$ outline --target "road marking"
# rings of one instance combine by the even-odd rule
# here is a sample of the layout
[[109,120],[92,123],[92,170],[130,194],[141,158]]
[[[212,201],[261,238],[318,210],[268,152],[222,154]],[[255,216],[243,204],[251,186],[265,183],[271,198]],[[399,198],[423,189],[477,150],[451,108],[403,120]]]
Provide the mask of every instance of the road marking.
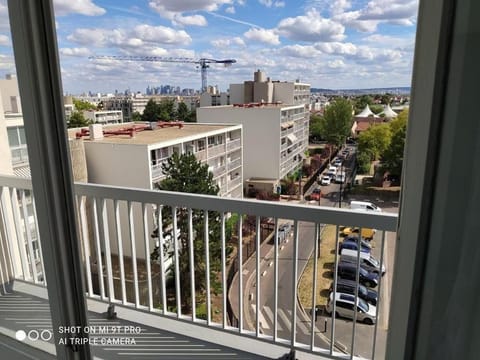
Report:
[[[298,316],[297,315],[297,325],[302,331],[305,335],[309,335],[310,333],[310,329],[308,329],[306,325],[300,320]],[[291,310],[288,310],[288,313],[291,319]],[[298,311],[297,314],[298,315]]]
[[285,324],[288,331],[290,331],[291,326],[291,322],[290,321],[283,311],[282,309],[279,309],[277,310],[278,314]]
[[[270,328],[267,322],[262,313],[262,311],[260,311],[259,314],[259,319],[260,327],[264,329],[270,329]],[[251,306],[253,310],[255,317],[256,315],[256,308],[255,304],[251,304]]]
[[[272,311],[269,306],[264,306],[263,308],[265,312],[267,317],[270,321],[273,325],[274,323],[274,315]],[[279,323],[277,318],[277,330],[282,331],[283,331],[283,329]]]

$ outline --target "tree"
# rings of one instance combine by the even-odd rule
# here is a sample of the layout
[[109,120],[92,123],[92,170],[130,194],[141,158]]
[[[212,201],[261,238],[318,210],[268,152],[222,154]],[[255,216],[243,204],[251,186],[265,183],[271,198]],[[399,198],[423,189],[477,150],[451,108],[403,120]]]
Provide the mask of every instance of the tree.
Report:
[[132,121],[134,122],[138,122],[142,121],[142,115],[138,112],[136,111],[132,113]]
[[185,122],[197,122],[196,115],[196,110],[191,110],[193,111],[190,111],[188,116],[186,120],[185,118]]
[[175,120],[175,119],[177,115],[175,109],[175,104],[173,100],[163,99],[158,106],[158,115],[161,121],[170,121]]
[[149,122],[154,122],[158,121],[159,117],[159,109],[157,103],[152,99],[150,99],[147,103],[143,112],[142,117],[142,121]]
[[[213,179],[213,175],[208,169],[208,165],[196,160],[194,154],[185,154],[179,155],[175,152],[162,166],[162,170],[167,178],[157,184],[157,188],[161,190],[212,195],[218,195],[219,189]],[[190,267],[189,258],[190,245],[188,235],[188,208],[177,207],[176,211],[177,217],[177,228],[180,232],[177,239],[178,243],[179,266],[180,272],[173,276],[180,276],[180,292],[183,306],[186,312],[190,309],[191,303]],[[205,211],[193,209],[192,214],[193,232],[194,236],[193,243],[195,283],[196,291],[204,291],[206,287],[205,236]],[[216,275],[220,269],[221,250],[220,245],[220,214],[209,211],[208,215],[210,275],[212,290],[219,288]],[[164,206],[162,212],[162,235],[169,235],[171,239],[176,239],[173,235],[173,220],[172,207]],[[158,260],[160,248],[156,247],[151,255],[151,260]],[[159,229],[157,228],[151,236],[158,239]],[[171,251],[165,256],[174,256]]]
[[317,140],[322,138],[322,117],[317,115],[311,115],[310,118],[309,127],[310,137]]
[[96,110],[97,108],[97,106],[96,106],[91,103],[87,101],[77,99],[73,98],[73,102],[75,107],[75,110],[81,112],[79,111],[92,110]]
[[69,121],[68,122],[68,128],[73,128],[89,126],[92,122],[92,121],[85,119],[84,115],[80,112],[73,112],[70,117]]
[[356,158],[358,168],[358,172],[361,174],[369,174],[371,166],[371,159],[369,154],[364,152],[365,153],[358,153],[357,157]]
[[177,116],[178,120],[183,121],[187,121],[188,117],[189,119],[190,112],[187,106],[184,102],[180,102],[178,105],[177,112]]
[[360,133],[358,137],[358,149],[359,153],[365,153],[369,154],[371,160],[377,160],[380,156],[388,147],[390,143],[391,137],[390,126],[386,123],[371,126],[366,130]]
[[359,113],[368,105],[372,105],[373,103],[373,98],[369,95],[363,95],[361,96],[356,98],[355,103],[355,113]]
[[325,109],[324,115],[321,122],[321,129],[323,136],[327,142],[333,145],[340,146],[344,143],[351,132],[352,122],[352,106],[349,100],[339,98]]
[[400,177],[402,169],[404,149],[406,134],[408,115],[408,109],[401,112],[396,119],[392,120],[389,124],[391,133],[391,141],[388,147],[382,152],[382,165],[384,170],[387,171],[394,176]]

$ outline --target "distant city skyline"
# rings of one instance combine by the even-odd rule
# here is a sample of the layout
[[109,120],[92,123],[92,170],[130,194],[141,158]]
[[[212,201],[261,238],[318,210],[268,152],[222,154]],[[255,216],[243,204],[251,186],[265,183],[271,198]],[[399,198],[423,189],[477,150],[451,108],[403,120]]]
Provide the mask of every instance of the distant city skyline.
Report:
[[[64,92],[75,94],[91,91],[110,93],[117,89],[145,92],[146,87],[158,84],[173,84],[182,88],[201,89],[200,73],[194,64],[131,62],[108,60],[88,60],[90,55],[150,55],[173,57],[228,59],[232,58],[238,61],[230,67],[212,64],[209,69],[208,84],[225,91],[230,83],[239,83],[253,78],[253,72],[257,69],[264,71],[272,80],[309,82],[315,88],[348,89],[410,86],[418,0],[308,0],[300,1],[262,0],[195,0],[189,1],[165,0],[133,1],[119,0],[54,0],[58,41]],[[6,0],[0,0],[0,76],[15,72]]]

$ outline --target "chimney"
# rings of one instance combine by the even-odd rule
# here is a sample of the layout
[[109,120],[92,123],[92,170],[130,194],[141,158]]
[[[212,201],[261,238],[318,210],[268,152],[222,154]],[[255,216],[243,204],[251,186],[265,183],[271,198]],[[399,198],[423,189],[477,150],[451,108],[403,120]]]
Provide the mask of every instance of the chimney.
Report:
[[103,139],[103,128],[102,124],[93,124],[89,126],[90,134],[89,139],[92,140]]

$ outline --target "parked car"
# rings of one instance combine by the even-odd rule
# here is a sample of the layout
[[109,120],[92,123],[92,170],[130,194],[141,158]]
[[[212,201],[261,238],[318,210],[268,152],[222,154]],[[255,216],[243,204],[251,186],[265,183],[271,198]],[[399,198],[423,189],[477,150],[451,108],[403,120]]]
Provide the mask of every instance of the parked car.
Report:
[[[371,240],[376,232],[376,230],[375,229],[367,228],[362,228],[361,235],[362,238],[366,239]],[[341,231],[342,235],[346,236],[350,236],[354,234],[358,234],[360,229],[357,227],[346,227]]]
[[[355,264],[348,263],[344,262],[340,262],[337,266],[337,271],[340,278],[352,280],[356,281],[357,275],[357,268]],[[367,287],[375,288],[378,284],[378,275],[372,272],[370,272],[360,267],[358,270],[359,282]]]
[[320,184],[323,185],[330,185],[331,181],[331,180],[330,176],[326,175],[325,175],[323,176],[322,176]]
[[334,160],[333,165],[336,167],[340,167],[342,165],[343,161],[342,159],[338,158]]
[[364,201],[351,201],[350,206],[351,209],[356,210],[361,210],[378,212],[382,212],[382,209],[374,204],[370,202]]
[[337,171],[337,168],[334,166],[330,166],[326,173],[326,175],[333,176],[335,176]]
[[336,293],[334,299],[334,293],[331,293],[328,301],[326,306],[326,310],[329,315],[333,312],[333,304],[335,301],[335,316],[339,317],[343,317],[353,319],[356,311],[356,319],[365,323],[366,324],[373,325],[376,321],[376,307],[359,298],[355,302],[355,297],[350,294],[340,293]]
[[[380,267],[380,262],[370,253],[360,252],[360,266],[368,271],[373,272],[379,275],[383,275],[386,270],[384,265],[382,263],[382,267]],[[346,249],[342,249],[340,256],[340,262],[348,262],[352,263],[356,265],[359,255],[357,250]]]
[[[341,242],[339,246],[338,253],[341,254],[341,252],[343,249],[347,249],[354,250],[358,251],[358,244],[354,242]],[[361,252],[371,253],[371,248],[361,245]]]
[[[336,291],[342,293],[350,294],[355,295],[356,289],[358,285],[358,297],[366,301],[371,304],[376,306],[378,301],[378,295],[377,291],[368,288],[361,284],[357,284],[356,281],[339,278],[338,277],[336,285]],[[330,287],[330,291],[333,292],[333,281]]]
[[321,189],[317,188],[315,189],[314,189],[310,195],[310,200],[314,200],[318,201],[321,197]]
[[345,173],[340,173],[338,174],[337,174],[335,178],[335,182],[338,183],[342,184],[345,183],[346,179]]

